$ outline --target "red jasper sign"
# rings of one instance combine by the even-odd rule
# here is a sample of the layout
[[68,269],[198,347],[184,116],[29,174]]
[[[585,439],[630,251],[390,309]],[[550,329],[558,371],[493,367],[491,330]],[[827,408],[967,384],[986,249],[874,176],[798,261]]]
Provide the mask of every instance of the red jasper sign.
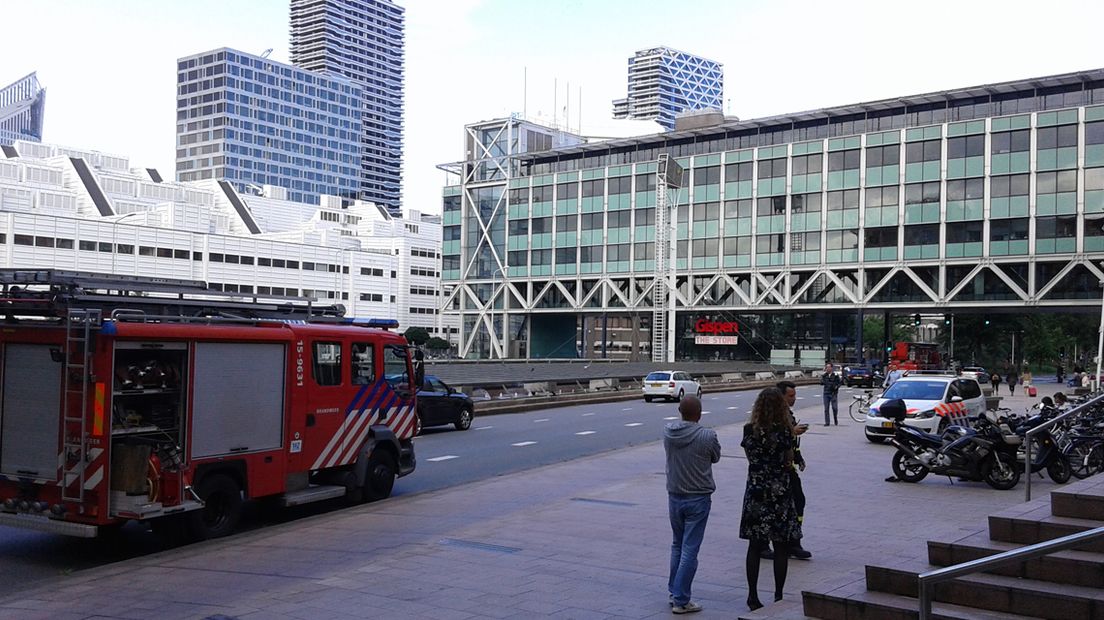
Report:
[[703,318],[697,320],[694,326],[695,338],[695,344],[700,345],[736,345],[739,338],[735,335],[740,331],[737,322],[729,322],[711,321]]
[[695,323],[694,330],[696,333],[707,334],[736,334],[739,330],[738,323],[734,322],[724,322],[710,321],[704,318],[699,320]]

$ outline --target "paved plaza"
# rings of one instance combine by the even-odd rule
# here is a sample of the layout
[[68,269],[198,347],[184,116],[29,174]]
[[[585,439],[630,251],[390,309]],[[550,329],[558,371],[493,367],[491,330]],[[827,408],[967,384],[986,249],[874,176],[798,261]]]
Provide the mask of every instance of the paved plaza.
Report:
[[[254,620],[388,618],[669,618],[666,585],[670,538],[660,442],[639,446],[456,487],[324,514],[54,579],[0,601],[0,619],[158,618],[162,620],[220,617]],[[983,483],[961,482],[930,476],[919,484],[887,483],[892,447],[872,445],[863,438],[861,426],[842,416],[838,427],[821,427],[816,388],[802,388],[797,415],[813,424],[802,445],[809,467],[802,477],[808,500],[805,546],[814,553],[811,562],[792,561],[785,599],[798,604],[801,590],[862,578],[864,563],[924,556],[926,539],[984,530],[986,515],[1024,501],[1023,484],[1013,491],[995,491]],[[706,608],[697,618],[734,618],[745,612],[744,542],[737,537],[747,463],[738,444],[742,426],[734,423],[719,430],[723,456],[714,471],[718,482],[693,597]],[[774,581],[764,564],[759,595],[769,601]],[[1019,395],[1002,403],[1020,410],[1035,401]],[[1033,492],[1041,498],[1055,485],[1036,477]],[[744,411],[717,411],[709,415],[744,419]],[[1059,390],[1054,383],[1040,385],[1040,396]]]

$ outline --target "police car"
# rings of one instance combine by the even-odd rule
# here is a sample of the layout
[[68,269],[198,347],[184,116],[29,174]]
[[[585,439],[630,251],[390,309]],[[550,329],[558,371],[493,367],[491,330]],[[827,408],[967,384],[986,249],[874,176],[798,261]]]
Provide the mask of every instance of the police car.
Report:
[[872,406],[865,422],[865,435],[871,442],[880,443],[894,435],[893,421],[879,415],[879,408],[886,401],[899,398],[905,401],[907,411],[904,424],[932,433],[940,433],[950,424],[968,425],[968,417],[976,417],[984,414],[986,402],[977,379],[944,374],[918,374],[914,372],[898,379]]

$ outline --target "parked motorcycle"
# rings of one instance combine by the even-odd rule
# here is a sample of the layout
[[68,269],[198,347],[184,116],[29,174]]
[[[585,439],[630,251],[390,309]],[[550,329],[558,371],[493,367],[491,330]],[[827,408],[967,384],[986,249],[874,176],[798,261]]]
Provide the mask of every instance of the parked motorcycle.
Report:
[[906,412],[905,402],[897,398],[880,406],[880,414],[896,422],[894,437],[889,441],[898,449],[890,463],[897,479],[907,482],[919,482],[930,473],[957,477],[972,481],[984,481],[996,490],[1007,490],[1013,488],[1018,484],[1021,474],[1016,458],[1016,446],[1008,443],[1000,429],[984,418],[978,419],[978,429],[951,425],[941,435],[931,434],[903,424]]
[[[1045,470],[1048,476],[1056,483],[1063,484],[1069,481],[1073,471],[1068,454],[1062,450],[1054,434],[1049,429],[1039,432],[1034,436],[1037,449],[1033,449],[1033,456],[1031,465],[1029,469],[1032,474]],[[1021,438],[1026,438],[1027,432],[1054,417],[1059,413],[1056,408],[1048,407],[1042,407],[1039,412],[1025,418],[1014,416],[1002,417],[1014,430],[1015,434]],[[1020,451],[1017,459],[1021,470],[1028,469],[1022,464],[1026,457],[1024,452]]]

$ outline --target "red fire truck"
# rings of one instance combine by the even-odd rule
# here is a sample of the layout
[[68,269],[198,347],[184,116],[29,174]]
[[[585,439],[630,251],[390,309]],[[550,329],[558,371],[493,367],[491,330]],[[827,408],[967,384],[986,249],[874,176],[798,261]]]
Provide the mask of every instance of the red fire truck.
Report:
[[944,368],[939,351],[939,345],[934,343],[924,343],[900,341],[895,343],[889,354],[889,364],[901,370],[940,370]]
[[318,306],[303,298],[245,299],[208,291],[202,282],[43,271],[0,270],[0,524],[84,537],[129,520],[148,521],[155,530],[178,539],[206,539],[234,531],[245,499],[269,497],[288,507],[341,496],[355,502],[389,497],[396,479],[414,471],[415,391],[418,380],[406,340],[393,331],[396,321],[358,322],[345,318],[342,306]]

